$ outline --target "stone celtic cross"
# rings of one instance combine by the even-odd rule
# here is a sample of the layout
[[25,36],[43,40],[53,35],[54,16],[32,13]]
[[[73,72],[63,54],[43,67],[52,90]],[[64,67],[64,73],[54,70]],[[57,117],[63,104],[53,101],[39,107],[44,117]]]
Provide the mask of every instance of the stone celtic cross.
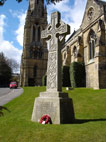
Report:
[[62,44],[61,44],[63,40],[67,34],[70,34],[70,26],[61,21],[61,14],[59,12],[55,12],[51,14],[51,23],[48,25],[46,29],[42,31],[41,36],[42,39],[45,39],[50,41],[50,45],[48,57],[48,61],[47,74],[47,91],[50,92],[61,92],[62,90],[62,85],[61,81],[62,83],[61,76],[61,61],[62,63],[61,54]]

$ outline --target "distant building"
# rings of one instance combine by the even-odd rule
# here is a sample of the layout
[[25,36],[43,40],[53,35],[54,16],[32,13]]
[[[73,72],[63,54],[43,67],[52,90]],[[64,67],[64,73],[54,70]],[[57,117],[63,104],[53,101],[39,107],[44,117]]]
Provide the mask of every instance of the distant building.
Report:
[[20,87],[20,74],[18,73],[13,73],[12,75],[11,82],[12,82],[16,81]]
[[[97,89],[106,88],[106,2],[101,1],[97,0],[88,0],[87,3],[82,23],[79,29],[72,34],[65,44],[65,46],[62,51],[62,55],[63,65],[69,65],[73,62],[83,62],[85,63],[86,75],[86,87]],[[77,8],[76,11],[77,13]]]
[[44,8],[44,0],[29,0],[29,6],[26,17],[24,29],[24,37],[23,52],[21,60],[21,64],[20,73],[21,73],[20,82],[21,86],[30,86],[41,85],[42,83],[42,78],[45,74],[47,69],[47,62],[48,54],[47,45],[45,41],[41,39],[41,30],[43,30],[46,28],[47,24],[47,11],[45,6]]

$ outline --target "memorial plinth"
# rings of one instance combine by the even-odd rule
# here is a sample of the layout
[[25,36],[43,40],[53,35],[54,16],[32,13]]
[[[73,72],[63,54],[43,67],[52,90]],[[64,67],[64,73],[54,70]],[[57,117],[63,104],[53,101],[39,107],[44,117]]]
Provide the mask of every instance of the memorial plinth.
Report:
[[68,97],[68,94],[62,92],[62,88],[61,69],[62,60],[61,57],[61,52],[62,46],[61,44],[65,38],[66,35],[70,33],[70,26],[61,21],[61,16],[59,12],[55,12],[51,14],[51,24],[48,25],[46,29],[47,30],[42,31],[41,37],[44,39],[48,40],[50,41],[50,45],[48,57],[47,77],[47,88],[46,92],[41,92],[39,97],[35,99],[35,100],[32,117],[32,121],[39,122],[41,117],[46,114],[50,115],[51,119],[53,124],[60,124],[69,123],[73,122],[74,118],[74,112],[72,99]]

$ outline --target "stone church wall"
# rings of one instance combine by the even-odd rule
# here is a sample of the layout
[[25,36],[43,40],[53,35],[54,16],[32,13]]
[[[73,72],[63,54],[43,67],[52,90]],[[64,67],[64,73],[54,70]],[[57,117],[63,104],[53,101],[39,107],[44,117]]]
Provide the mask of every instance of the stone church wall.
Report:
[[45,75],[47,68],[47,62],[48,54],[47,45],[45,41],[41,39],[41,31],[46,28],[47,24],[47,10],[45,6],[44,5],[44,0],[38,0],[40,1],[33,0],[29,0],[29,7],[27,11],[25,22],[24,31],[24,37],[23,52],[21,62],[21,66],[20,71],[21,77],[20,85],[23,86],[33,86],[42,85],[42,79],[43,75]]
[[[94,0],[88,0],[87,3],[82,23],[79,30],[78,30],[70,36],[70,39],[65,43],[65,47],[67,47],[68,44],[69,46],[71,59],[70,60],[70,64],[75,61],[75,62],[79,62],[81,61],[85,63],[86,75],[86,87],[88,88],[92,88],[97,89],[106,88],[106,10],[103,8],[106,8],[106,3]],[[94,44],[94,47],[92,53],[91,52],[93,44]],[[93,55],[91,58],[91,53]],[[92,45],[91,47],[91,43],[92,41]],[[76,46],[76,51],[75,49]],[[67,59],[66,62],[67,64]],[[92,32],[92,36],[91,34]],[[63,50],[64,52],[64,49]],[[67,58],[68,60],[68,57]]]

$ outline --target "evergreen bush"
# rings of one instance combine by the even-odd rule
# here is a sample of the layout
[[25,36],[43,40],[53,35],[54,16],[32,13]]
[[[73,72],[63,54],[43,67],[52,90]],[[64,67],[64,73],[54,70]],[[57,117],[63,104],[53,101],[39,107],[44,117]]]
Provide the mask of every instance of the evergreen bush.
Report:
[[73,88],[78,87],[85,87],[85,67],[84,63],[80,62],[73,62],[70,67],[70,75],[71,85]]
[[46,86],[47,76],[48,75],[44,75],[42,78],[42,86]]
[[65,87],[70,87],[71,86],[70,79],[70,67],[68,66],[63,66],[62,69],[62,86]]
[[12,69],[8,64],[7,59],[2,52],[1,54],[0,52],[0,87],[7,87],[9,85],[12,75]]

